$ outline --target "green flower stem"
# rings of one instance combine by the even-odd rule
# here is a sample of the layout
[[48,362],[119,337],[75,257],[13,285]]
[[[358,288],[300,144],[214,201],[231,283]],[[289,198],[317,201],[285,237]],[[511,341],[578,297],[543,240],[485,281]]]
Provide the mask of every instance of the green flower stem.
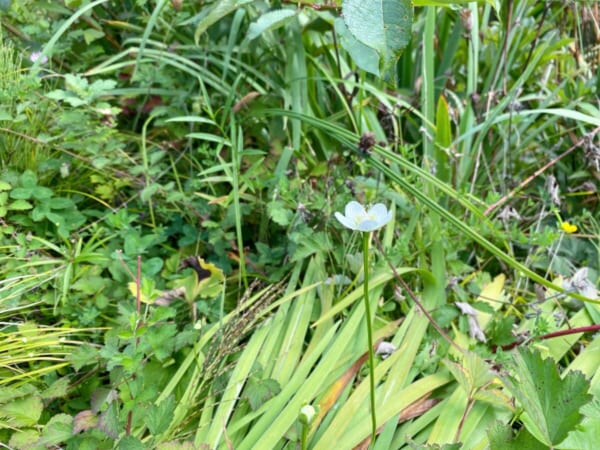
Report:
[[303,450],[307,450],[308,430],[309,427],[308,424],[302,424],[301,439],[301,449]]
[[375,401],[375,387],[374,364],[373,339],[371,309],[369,299],[369,287],[368,283],[369,279],[369,246],[370,236],[369,232],[363,232],[363,253],[364,275],[364,291],[365,309],[367,329],[369,362],[370,384],[370,398],[372,427],[371,442],[371,447],[375,443],[377,428]]

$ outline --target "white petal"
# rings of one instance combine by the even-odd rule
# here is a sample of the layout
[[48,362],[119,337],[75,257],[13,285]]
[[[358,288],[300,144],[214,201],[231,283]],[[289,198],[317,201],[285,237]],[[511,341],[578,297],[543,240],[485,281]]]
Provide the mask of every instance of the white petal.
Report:
[[352,230],[357,230],[356,223],[355,225],[354,221],[350,220],[345,216],[338,212],[335,212],[335,216],[338,221],[345,227]]
[[469,333],[471,338],[479,340],[481,342],[486,342],[486,337],[477,320],[476,316],[468,315]]
[[469,303],[456,301],[455,304],[461,311],[463,314],[475,316],[477,315],[477,310],[474,309]]
[[384,204],[380,203],[374,205],[370,208],[368,212],[370,219],[377,221],[379,228],[383,226],[391,220],[392,216],[392,212],[387,210]]
[[345,208],[345,215],[349,220],[357,221],[357,218],[366,216],[366,212],[364,206],[359,203],[355,201],[350,201]]
[[373,220],[362,220],[358,225],[356,229],[363,232],[370,232],[375,230],[379,228],[380,226],[378,222]]
[[386,359],[388,357],[397,350],[397,348],[394,344],[390,342],[382,341],[378,346],[374,354],[381,355],[382,359]]
[[377,219],[383,218],[387,216],[387,209],[384,204],[380,203],[377,203],[370,208],[368,212],[368,215],[372,217],[377,217]]
[[384,226],[386,224],[392,219],[393,215],[392,216],[392,211],[387,211],[386,217],[385,215],[382,220],[379,221],[380,226]]

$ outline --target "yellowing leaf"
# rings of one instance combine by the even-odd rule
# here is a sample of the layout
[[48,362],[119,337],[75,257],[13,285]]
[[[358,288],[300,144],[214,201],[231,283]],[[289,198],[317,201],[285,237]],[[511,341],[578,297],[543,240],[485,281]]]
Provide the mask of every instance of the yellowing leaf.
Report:
[[[154,284],[152,280],[143,279],[141,288],[140,297],[141,302],[148,304],[153,304],[155,301],[162,293],[161,291],[154,289]],[[132,295],[137,299],[137,286],[136,282],[128,282],[128,288]]]
[[206,263],[202,258],[198,257],[198,260],[202,269],[207,270],[211,274],[206,278],[204,278],[198,282],[198,296],[205,298],[209,298],[214,297],[220,294],[222,290],[222,284],[225,278],[222,270],[217,267],[212,263]]
[[[506,278],[505,274],[500,274],[493,279],[493,281],[486,285],[482,290],[479,297],[477,298],[476,302],[483,302],[489,305],[496,311],[503,305],[502,301],[505,301],[504,286]],[[480,311],[479,310],[478,321],[481,327],[485,329],[492,315],[492,314]]]
[[185,278],[182,283],[186,290],[186,298],[189,302],[194,301],[197,297],[206,298],[212,298],[218,296],[222,290],[222,285],[225,278],[223,271],[212,263],[208,263],[202,258],[198,256],[191,256],[182,261],[180,268],[193,268],[194,274]]

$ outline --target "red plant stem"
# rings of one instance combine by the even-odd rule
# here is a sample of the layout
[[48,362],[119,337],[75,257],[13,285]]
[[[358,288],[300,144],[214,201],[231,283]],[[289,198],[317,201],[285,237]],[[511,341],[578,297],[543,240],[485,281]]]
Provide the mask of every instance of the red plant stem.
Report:
[[[136,326],[136,331],[141,325],[141,321],[139,317],[141,313],[141,256],[138,255],[137,260],[137,269],[135,283],[136,281],[136,308],[138,315],[138,320]],[[133,412],[134,411],[130,410],[127,415],[126,429],[125,432],[128,437],[131,433],[132,421]],[[139,335],[136,339],[136,348],[139,343]],[[137,378],[135,372],[132,376],[133,379]],[[130,395],[131,400],[134,400],[133,395]]]
[[138,255],[137,259],[137,263],[136,286],[136,308],[138,315],[141,313],[141,257],[142,256]]
[[[600,329],[600,324],[594,324],[596,325],[591,325],[552,332],[535,338],[537,340],[545,340],[557,337],[574,334],[599,331]],[[514,348],[523,343],[517,341],[510,344],[499,346],[494,346],[492,348],[494,354],[499,347],[503,350],[510,350]]]

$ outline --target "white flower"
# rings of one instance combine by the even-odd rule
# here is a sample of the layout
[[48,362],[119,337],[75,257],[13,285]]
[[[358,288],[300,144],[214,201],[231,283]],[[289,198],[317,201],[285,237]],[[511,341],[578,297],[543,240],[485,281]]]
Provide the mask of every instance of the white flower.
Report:
[[588,267],[584,267],[577,270],[572,277],[563,280],[562,286],[565,290],[578,293],[590,299],[597,300],[598,296],[597,290],[595,284],[590,281],[588,277]]
[[48,62],[48,57],[37,50],[36,52],[31,53],[29,58],[31,62],[35,63],[39,60],[42,65]]
[[301,408],[299,418],[301,422],[305,425],[310,425],[312,422],[316,414],[316,412],[315,408],[311,405],[306,405]]
[[381,341],[376,350],[375,354],[379,355],[383,358],[381,359],[385,359],[387,358],[397,350],[397,348],[393,343],[385,341]]
[[471,305],[465,302],[455,302],[455,305],[460,309],[462,313],[468,316],[469,333],[472,339],[476,339],[482,342],[486,342],[486,338],[484,333],[477,319],[478,313]]
[[324,284],[327,285],[347,285],[351,283],[352,281],[351,279],[344,275],[337,274],[330,277],[329,277],[325,280]]
[[340,223],[347,228],[358,231],[367,232],[373,231],[382,227],[392,219],[392,212],[387,210],[384,204],[379,203],[372,206],[368,211],[359,203],[355,201],[350,201],[345,208],[345,215],[335,211],[335,216]]

